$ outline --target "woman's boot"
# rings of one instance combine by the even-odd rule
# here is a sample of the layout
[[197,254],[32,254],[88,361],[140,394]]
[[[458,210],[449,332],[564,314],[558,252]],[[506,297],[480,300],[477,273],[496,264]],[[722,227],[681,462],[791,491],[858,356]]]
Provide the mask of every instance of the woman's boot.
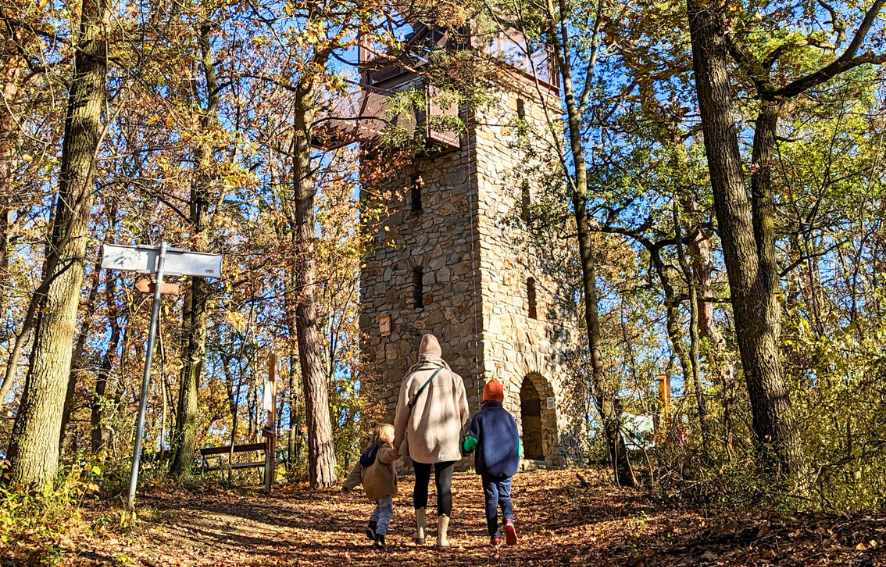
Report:
[[448,529],[450,518],[446,515],[440,515],[438,518],[437,543],[437,547],[449,547],[448,533]]
[[415,508],[416,522],[416,530],[415,543],[418,545],[425,545],[426,516],[426,508]]

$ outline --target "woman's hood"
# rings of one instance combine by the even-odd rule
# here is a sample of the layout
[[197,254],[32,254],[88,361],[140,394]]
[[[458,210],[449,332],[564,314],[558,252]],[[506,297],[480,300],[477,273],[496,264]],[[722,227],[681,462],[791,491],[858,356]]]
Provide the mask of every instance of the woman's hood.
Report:
[[437,361],[442,360],[442,349],[436,337],[432,334],[426,334],[422,336],[419,348],[418,359],[420,361]]

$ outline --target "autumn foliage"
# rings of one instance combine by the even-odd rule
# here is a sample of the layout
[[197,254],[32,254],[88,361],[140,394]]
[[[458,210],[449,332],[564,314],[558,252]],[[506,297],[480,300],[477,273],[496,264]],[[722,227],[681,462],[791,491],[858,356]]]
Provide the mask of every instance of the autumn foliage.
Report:
[[[882,560],[886,421],[886,90],[883,0],[831,2],[635,2],[547,0],[388,3],[377,0],[295,1],[291,0],[3,1],[0,17],[0,562],[263,564],[275,561],[378,563],[357,537],[368,503],[329,491],[354,462],[376,409],[360,387],[368,368],[359,348],[360,259],[403,194],[374,195],[386,176],[427,152],[426,141],[390,128],[371,142],[330,147],[317,135],[340,101],[361,91],[360,50],[369,46],[452,96],[463,112],[451,127],[463,135],[473,114],[509,85],[503,62],[478,48],[502,33],[520,31],[514,52],[542,53],[559,89],[544,126],[535,129],[514,116],[515,143],[503,149],[521,155],[508,217],[550,274],[570,284],[560,307],[580,316],[583,347],[559,354],[571,374],[561,412],[563,457],[585,469],[523,473],[515,485],[523,543],[517,550],[492,551],[482,544],[479,484],[471,475],[457,477],[456,548],[443,552],[408,547],[409,502],[400,497],[390,562],[631,564],[868,563]],[[182,293],[164,297],[148,406],[143,476],[144,508],[135,518],[117,505],[128,479],[151,300],[135,289],[136,274],[100,270],[101,243],[157,245],[161,240],[173,246],[224,255],[223,279],[171,277]],[[204,474],[198,447],[258,442],[265,424],[262,385],[272,351],[279,359],[275,408],[280,482],[271,498],[255,494],[256,470]],[[421,21],[453,39],[449,47],[414,53],[404,47]],[[424,104],[422,91],[406,91],[388,97],[385,120]],[[528,85],[539,78],[535,68],[519,71]]]

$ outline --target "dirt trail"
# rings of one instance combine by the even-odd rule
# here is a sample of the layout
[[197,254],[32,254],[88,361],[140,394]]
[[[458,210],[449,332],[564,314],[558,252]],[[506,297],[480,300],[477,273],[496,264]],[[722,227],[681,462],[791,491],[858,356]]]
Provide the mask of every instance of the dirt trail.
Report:
[[[65,564],[74,565],[354,565],[419,564],[464,565],[494,564],[517,565],[575,564],[580,565],[814,565],[885,564],[882,553],[886,528],[882,518],[843,519],[785,518],[727,511],[706,514],[701,511],[663,507],[639,491],[618,490],[606,484],[600,471],[580,471],[591,483],[582,488],[574,470],[525,472],[516,476],[513,491],[520,545],[491,550],[485,531],[482,495],[478,476],[458,473],[454,480],[454,516],[451,529],[452,548],[445,550],[412,545],[411,477],[401,480],[386,554],[372,549],[362,532],[371,506],[359,490],[346,496],[336,492],[312,493],[294,488],[280,489],[271,498],[247,491],[214,491],[207,493],[158,493],[142,496],[140,524],[124,536],[101,520],[113,512],[103,507],[86,513],[93,527],[65,542]],[[429,524],[434,522],[433,511],[429,510]]]

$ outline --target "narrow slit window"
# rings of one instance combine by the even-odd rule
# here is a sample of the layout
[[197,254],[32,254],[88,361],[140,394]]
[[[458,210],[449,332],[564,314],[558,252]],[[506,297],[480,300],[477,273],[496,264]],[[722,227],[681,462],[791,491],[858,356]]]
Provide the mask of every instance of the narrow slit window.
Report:
[[525,101],[521,98],[517,98],[517,116],[520,121],[525,120]]
[[415,308],[424,308],[423,293],[423,268],[419,266],[413,269],[413,299]]
[[525,224],[529,224],[531,220],[531,196],[528,182],[524,181],[521,187],[521,218]]
[[422,190],[424,183],[421,176],[416,175],[412,179],[410,194],[410,198],[411,210],[415,212],[419,212],[423,210],[422,199]]
[[527,281],[528,314],[529,317],[533,319],[537,319],[537,307],[536,284],[534,278],[529,277]]

